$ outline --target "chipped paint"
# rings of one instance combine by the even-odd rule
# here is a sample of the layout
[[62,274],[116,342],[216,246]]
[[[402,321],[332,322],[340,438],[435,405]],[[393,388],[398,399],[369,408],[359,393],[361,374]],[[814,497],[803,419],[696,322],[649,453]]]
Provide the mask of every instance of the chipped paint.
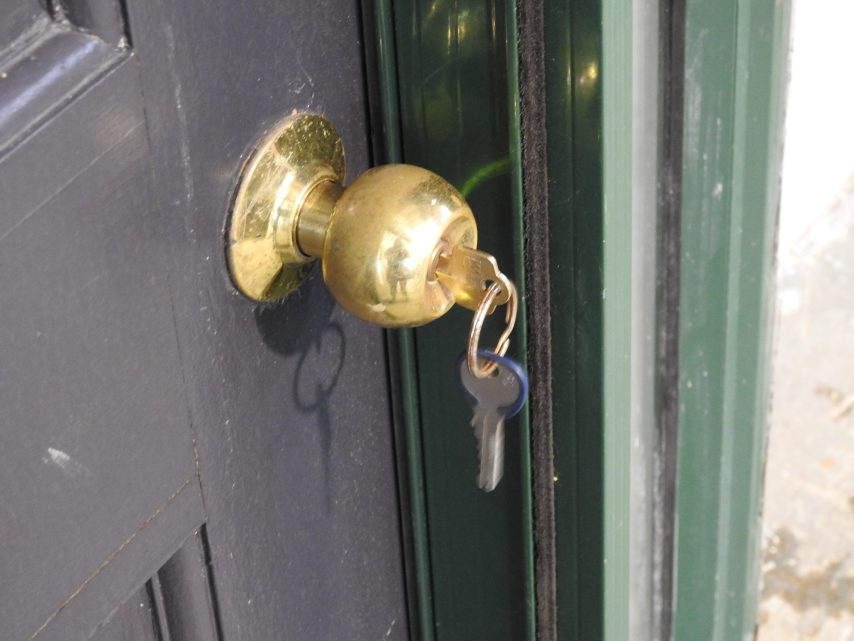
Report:
[[84,465],[75,460],[68,453],[56,448],[48,447],[46,453],[42,458],[43,463],[56,466],[70,477],[87,476],[91,476],[91,471]]

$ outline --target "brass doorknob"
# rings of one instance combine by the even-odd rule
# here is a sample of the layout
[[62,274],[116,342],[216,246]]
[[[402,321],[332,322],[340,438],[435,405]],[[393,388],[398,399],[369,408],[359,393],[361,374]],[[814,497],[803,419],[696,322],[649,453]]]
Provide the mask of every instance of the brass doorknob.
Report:
[[[490,282],[507,282],[490,255],[476,251],[477,227],[471,210],[454,186],[426,169],[404,164],[379,166],[364,173],[344,188],[344,152],[341,140],[329,121],[316,114],[299,114],[286,118],[261,140],[245,164],[232,202],[227,253],[230,272],[236,287],[251,300],[270,301],[284,297],[304,280],[310,261],[321,259],[324,280],[335,298],[345,309],[362,319],[386,327],[417,326],[443,315],[456,301],[475,310]],[[492,306],[507,301],[508,284]]]

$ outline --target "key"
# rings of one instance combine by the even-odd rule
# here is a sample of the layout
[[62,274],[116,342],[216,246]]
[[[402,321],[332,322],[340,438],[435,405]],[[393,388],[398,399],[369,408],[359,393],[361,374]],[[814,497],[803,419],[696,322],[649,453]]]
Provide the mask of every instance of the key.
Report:
[[461,384],[474,404],[474,412],[471,423],[478,441],[479,461],[478,486],[487,493],[495,489],[503,474],[504,440],[504,421],[519,412],[525,403],[528,391],[528,381],[526,373],[520,364],[512,359],[481,349],[477,356],[496,362],[496,367],[492,375],[481,379],[473,375],[467,365],[465,355],[460,359],[458,366]]
[[484,297],[489,283],[498,282],[502,284],[502,289],[492,302],[487,314],[492,314],[497,306],[507,303],[510,296],[509,280],[499,269],[495,258],[487,253],[458,244],[448,253],[439,254],[436,270],[436,278],[452,293],[455,303],[472,311],[476,311]]

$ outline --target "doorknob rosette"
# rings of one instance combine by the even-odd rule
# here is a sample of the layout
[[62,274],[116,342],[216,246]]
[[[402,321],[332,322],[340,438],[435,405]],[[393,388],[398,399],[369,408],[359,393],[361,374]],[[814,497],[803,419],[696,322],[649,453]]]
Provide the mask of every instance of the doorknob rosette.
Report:
[[295,218],[303,208],[308,198],[320,185],[343,183],[345,172],[344,150],[340,137],[328,121],[318,115],[292,115],[279,123],[260,140],[241,169],[239,181],[233,198],[227,232],[227,256],[230,274],[235,285],[245,296],[256,301],[274,301],[282,298],[298,287],[307,276],[312,258],[299,249],[296,237]]
[[254,301],[271,301],[284,297],[303,282],[310,260],[321,259],[324,280],[338,303],[357,317],[385,327],[418,326],[442,316],[455,302],[454,294],[436,274],[440,260],[454,247],[477,248],[476,221],[467,203],[452,185],[429,170],[409,165],[384,165],[367,171],[344,189],[344,154],[341,140],[329,121],[316,114],[299,114],[287,118],[262,140],[245,165],[233,200],[227,250],[229,269],[237,289]]

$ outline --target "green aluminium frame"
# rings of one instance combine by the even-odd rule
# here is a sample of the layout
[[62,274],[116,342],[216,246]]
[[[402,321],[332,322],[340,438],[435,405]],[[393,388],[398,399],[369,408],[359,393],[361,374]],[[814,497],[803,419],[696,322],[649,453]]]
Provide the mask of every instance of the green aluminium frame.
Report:
[[534,389],[531,405],[508,425],[505,479],[496,491],[483,495],[474,484],[476,445],[467,424],[470,410],[455,381],[454,366],[465,344],[470,314],[455,309],[437,324],[388,334],[400,463],[411,637],[420,641],[627,641],[742,641],[754,624],[759,502],[764,437],[765,375],[789,8],[782,0],[363,0],[368,69],[375,161],[417,163],[447,178],[466,195],[478,220],[480,243],[516,282],[523,300],[511,354],[529,365]]
[[673,640],[739,641],[754,635],[759,579],[760,503],[766,430],[767,368],[770,358],[770,314],[773,308],[773,271],[776,218],[779,205],[783,113],[789,41],[790,5],[786,0],[719,0],[715,2],[687,2],[684,20],[684,115],[681,175],[681,259],[679,316],[678,453]]
[[546,218],[548,227],[551,336],[555,557],[555,611],[552,629],[541,631],[563,641],[602,639],[612,641],[629,639],[629,491],[632,252],[632,1],[620,0],[546,0],[543,5],[546,156],[548,183]]
[[[558,19],[543,35],[557,57],[543,73],[561,81],[546,83],[554,120],[538,124],[554,128],[546,162],[556,179],[548,185],[550,242],[542,251],[557,257],[547,275],[556,308],[534,314],[548,317],[554,329],[552,359],[564,366],[554,369],[553,422],[562,426],[554,438],[554,476],[550,479],[557,545],[550,562],[559,588],[553,597],[535,586],[535,558],[546,551],[535,549],[530,420],[525,411],[508,426],[508,466],[499,489],[486,496],[473,483],[475,448],[466,424],[469,411],[450,370],[463,347],[469,316],[461,311],[437,324],[390,336],[390,350],[396,357],[402,420],[413,571],[413,636],[425,640],[534,640],[559,633],[562,639],[626,638],[628,605],[629,301],[631,244],[631,74],[599,72],[604,68],[623,69],[631,62],[631,15],[624,0],[580,2],[547,2],[543,9],[571,27],[560,31]],[[527,246],[522,189],[525,160],[522,155],[517,5],[500,0],[417,1],[381,0],[372,6],[373,36],[377,43],[378,90],[374,100],[382,116],[375,128],[384,132],[378,144],[384,161],[417,163],[441,174],[465,192],[479,221],[480,246],[490,250],[517,284],[523,301],[512,353],[523,362],[527,357],[526,254],[539,249]],[[538,625],[538,614],[547,616],[552,598],[550,625]],[[536,519],[541,525],[551,517],[542,514]],[[601,30],[603,18],[613,29]]]
[[[470,313],[455,308],[442,322],[390,335],[390,351],[396,356],[405,464],[408,507],[412,526],[408,537],[414,576],[408,585],[415,594],[410,607],[411,635],[423,641],[486,638],[496,641],[534,640],[533,537],[531,503],[529,424],[526,410],[508,423],[505,475],[497,490],[485,495],[475,485],[477,449],[469,423],[471,411],[455,376],[456,363],[466,344]],[[515,39],[515,5],[498,0],[470,0],[422,2],[415,0],[378,0],[372,7],[373,36],[377,43],[378,90],[374,101],[379,107],[384,161],[419,164],[445,177],[464,193],[478,219],[479,245],[495,255],[504,272],[516,281],[522,302],[511,351],[516,358],[526,361],[526,325],[523,253],[520,144]]]

